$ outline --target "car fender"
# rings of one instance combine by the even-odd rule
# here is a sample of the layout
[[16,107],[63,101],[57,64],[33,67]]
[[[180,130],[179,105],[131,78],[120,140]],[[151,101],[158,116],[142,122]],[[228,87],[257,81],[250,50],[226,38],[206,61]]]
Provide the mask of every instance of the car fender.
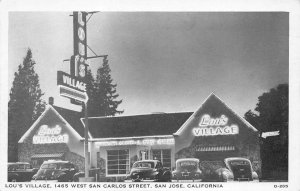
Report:
[[19,174],[15,173],[13,173],[9,174],[9,178],[8,176],[9,182],[17,182],[19,178]]
[[216,170],[216,174],[218,178],[218,181],[223,182],[227,182],[229,180],[233,179],[233,175],[232,175],[231,171],[227,170],[229,169],[224,168],[220,168]]
[[162,175],[164,180],[167,181],[171,181],[172,175],[170,171],[169,170],[165,170]]
[[258,181],[259,180],[258,175],[254,170],[252,173],[252,177],[254,181]]
[[73,181],[75,182],[79,182],[79,178],[82,177],[86,176],[85,175],[85,173],[83,172],[78,172],[74,174],[73,177]]

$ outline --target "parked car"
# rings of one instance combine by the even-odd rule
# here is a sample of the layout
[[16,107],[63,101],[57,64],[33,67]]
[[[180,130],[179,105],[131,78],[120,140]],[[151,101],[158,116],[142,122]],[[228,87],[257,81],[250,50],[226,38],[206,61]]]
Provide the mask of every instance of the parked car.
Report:
[[8,182],[25,182],[30,181],[32,177],[38,170],[39,169],[33,168],[32,168],[30,164],[26,162],[18,162],[14,163],[8,163]]
[[143,161],[138,161],[134,163],[130,172],[130,179],[135,182],[144,181],[151,181],[166,182],[170,182],[171,180],[171,173],[169,169],[168,168],[164,168],[162,164],[159,160],[141,160]]
[[202,181],[203,177],[203,174],[199,167],[199,159],[193,158],[186,158],[184,159],[179,159],[176,161],[176,165],[175,169],[172,173],[172,181],[189,181],[198,182]]
[[[89,169],[89,177],[94,177],[95,181],[101,181],[101,179],[104,180],[102,179],[104,176],[105,178],[105,170],[101,170],[100,168],[93,168]],[[79,179],[85,177],[85,172],[81,171],[78,171],[73,177],[73,182],[79,182]]]
[[224,161],[224,167],[220,168],[215,171],[215,174],[217,181],[223,182],[234,181],[254,181],[259,182],[257,173],[253,170],[252,166],[251,161],[245,158],[236,157],[232,157],[230,158],[225,158]]
[[78,168],[75,165],[68,161],[59,161],[51,160],[49,161],[45,161],[41,166],[37,173],[32,177],[32,181],[45,181],[64,182],[69,182],[73,181],[73,178],[74,174],[78,172]]

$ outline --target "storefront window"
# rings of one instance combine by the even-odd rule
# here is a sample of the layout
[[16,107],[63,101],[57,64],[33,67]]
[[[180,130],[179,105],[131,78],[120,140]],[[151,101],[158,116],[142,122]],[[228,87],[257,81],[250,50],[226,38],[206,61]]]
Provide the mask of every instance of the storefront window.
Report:
[[161,150],[152,150],[153,155],[153,159],[155,159],[160,160],[163,164],[164,167],[171,168],[171,150],[169,149],[163,149]]
[[110,175],[122,175],[129,174],[129,154],[129,150],[128,149],[126,150],[108,150],[107,153],[107,174]]

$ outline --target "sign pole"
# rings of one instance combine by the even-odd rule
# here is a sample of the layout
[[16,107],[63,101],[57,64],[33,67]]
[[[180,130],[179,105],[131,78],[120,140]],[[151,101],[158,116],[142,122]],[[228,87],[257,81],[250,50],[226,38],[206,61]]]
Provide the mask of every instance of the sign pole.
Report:
[[87,101],[85,102],[83,102],[83,106],[85,115],[85,130],[84,134],[85,138],[84,142],[85,152],[85,178],[87,179],[89,176],[89,163],[88,158],[89,160],[88,144],[88,130],[89,132],[88,123],[88,110]]

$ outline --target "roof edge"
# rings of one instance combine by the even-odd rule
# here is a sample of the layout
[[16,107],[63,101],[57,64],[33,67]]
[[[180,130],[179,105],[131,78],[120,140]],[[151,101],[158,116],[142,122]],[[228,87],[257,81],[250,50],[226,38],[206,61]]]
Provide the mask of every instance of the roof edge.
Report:
[[204,100],[204,101],[200,106],[188,119],[178,130],[177,132],[172,135],[177,136],[179,136],[183,131],[192,119],[193,119],[196,112],[199,111],[206,102],[209,99],[213,96],[215,96],[223,105],[239,119],[249,128],[253,130],[254,132],[258,132],[259,131],[246,120],[239,115],[235,112],[220,98],[213,92]]
[[175,136],[179,136],[181,133],[186,127],[192,119],[193,119],[196,112],[201,109],[204,104],[211,96],[216,95],[212,92],[201,104],[196,111],[193,112],[193,113],[186,121],[173,135]]
[[46,109],[44,111],[38,118],[30,127],[20,139],[19,139],[18,143],[23,143],[24,141],[29,135],[33,130],[34,128],[41,120],[50,109],[56,110],[50,105],[46,105]]
[[100,141],[115,140],[133,139],[138,139],[153,138],[172,138],[175,136],[171,135],[155,135],[151,136],[142,136],[126,137],[117,137],[101,138],[93,138],[90,140],[88,141],[94,141],[92,142]]

